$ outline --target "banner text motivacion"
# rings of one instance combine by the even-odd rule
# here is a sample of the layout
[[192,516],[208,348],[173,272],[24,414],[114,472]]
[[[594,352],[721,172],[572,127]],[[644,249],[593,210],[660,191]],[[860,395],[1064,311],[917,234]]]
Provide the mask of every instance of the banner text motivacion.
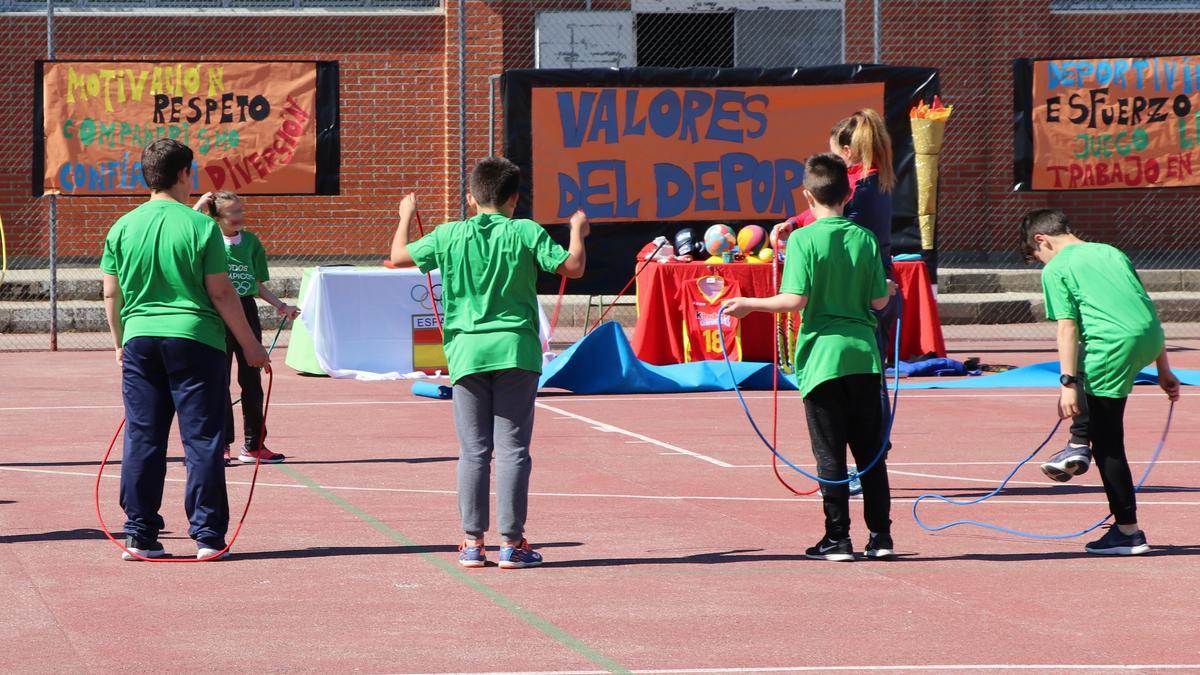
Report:
[[312,193],[315,189],[316,134],[315,130],[316,64],[311,62],[133,63],[81,62],[46,62],[43,73],[43,99],[46,163],[45,186],[69,194],[119,194],[146,190],[136,158],[145,146],[162,138],[176,139],[196,151],[195,190],[231,189],[247,193]]

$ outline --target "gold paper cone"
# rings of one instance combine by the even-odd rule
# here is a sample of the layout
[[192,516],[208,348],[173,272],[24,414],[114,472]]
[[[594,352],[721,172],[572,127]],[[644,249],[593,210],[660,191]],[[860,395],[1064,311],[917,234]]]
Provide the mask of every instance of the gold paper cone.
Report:
[[939,159],[937,155],[917,154],[915,160],[918,194],[918,216],[937,213],[937,194],[939,171]]
[[913,136],[914,149],[917,154],[939,154],[941,149],[946,125],[946,120],[919,119],[911,119],[911,124]]
[[921,238],[921,246],[923,250],[934,250],[936,215],[932,214],[919,216],[919,227]]

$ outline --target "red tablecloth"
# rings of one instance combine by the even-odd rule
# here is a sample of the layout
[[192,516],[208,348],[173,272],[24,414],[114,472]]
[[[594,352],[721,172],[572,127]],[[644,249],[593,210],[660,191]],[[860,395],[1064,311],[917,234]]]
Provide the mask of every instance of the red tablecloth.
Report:
[[[651,364],[664,365],[683,362],[683,317],[677,293],[683,283],[702,276],[717,274],[737,281],[744,296],[766,297],[774,294],[773,265],[737,263],[715,265],[696,263],[651,263],[642,270],[637,280],[638,319],[632,343],[638,358]],[[945,357],[945,349],[936,304],[925,263],[917,262],[894,262],[896,279],[904,299],[903,333],[901,337],[901,358],[906,359],[932,352]],[[774,322],[771,314],[755,313],[743,319],[741,336],[744,361],[770,362],[773,356]]]
[[[900,352],[901,360],[910,360],[932,352],[939,357],[946,357],[946,352],[937,305],[927,267],[923,261],[893,262],[895,279],[904,300]],[[889,332],[894,340],[894,328]]]

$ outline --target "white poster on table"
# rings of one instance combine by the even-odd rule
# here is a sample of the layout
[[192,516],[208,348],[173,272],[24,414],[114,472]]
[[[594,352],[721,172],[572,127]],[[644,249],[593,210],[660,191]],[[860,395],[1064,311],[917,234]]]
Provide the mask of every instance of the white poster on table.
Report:
[[[445,376],[447,369],[434,307],[442,313],[440,275],[435,271],[432,275],[433,293],[425,275],[414,269],[395,270],[374,268],[328,267],[315,269],[309,282],[300,317],[311,334],[316,358],[322,370],[331,377],[364,380],[393,380]],[[539,311],[543,352],[548,351],[549,326],[543,311]]]

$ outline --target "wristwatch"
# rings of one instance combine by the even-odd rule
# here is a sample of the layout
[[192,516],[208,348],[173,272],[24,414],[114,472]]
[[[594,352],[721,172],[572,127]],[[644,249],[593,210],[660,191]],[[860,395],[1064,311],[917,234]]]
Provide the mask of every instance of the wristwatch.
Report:
[[1060,375],[1060,384],[1065,387],[1073,387],[1077,382],[1077,378],[1073,375],[1065,374]]

